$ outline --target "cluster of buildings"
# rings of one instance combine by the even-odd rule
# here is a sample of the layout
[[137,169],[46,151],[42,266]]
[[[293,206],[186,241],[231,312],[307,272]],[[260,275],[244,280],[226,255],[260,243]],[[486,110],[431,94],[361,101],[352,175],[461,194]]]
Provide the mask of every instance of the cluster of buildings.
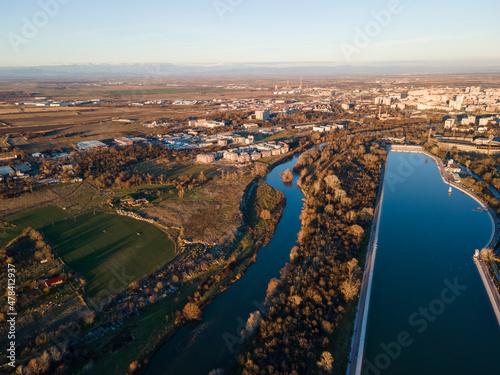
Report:
[[444,123],[444,129],[448,129],[454,131],[460,131],[465,132],[474,131],[479,133],[483,133],[487,131],[489,126],[494,125],[500,125],[500,116],[487,115],[479,116],[463,114],[459,114],[454,118],[447,118]]
[[457,165],[453,159],[449,159],[447,163],[447,165],[444,169],[453,175],[454,179],[456,182],[460,182],[461,180],[459,173],[460,173],[462,172],[461,168]]
[[[84,141],[76,143],[76,148],[81,151],[89,151],[108,148],[108,145],[100,141],[92,140],[90,141]],[[148,139],[141,137],[124,137],[120,138],[115,138],[113,141],[113,145],[120,146],[128,146],[139,143],[147,143]]]
[[105,144],[99,141],[81,141],[83,142],[78,142],[76,145],[77,149],[83,151],[88,151],[107,148],[109,147]]
[[316,132],[327,132],[333,130],[341,129],[345,128],[345,125],[341,124],[334,124],[332,125],[325,125],[313,126],[312,130]]
[[166,104],[169,102],[166,100],[147,100],[149,101],[138,102],[134,102],[129,105],[132,106],[136,106],[153,105],[161,105]]
[[190,120],[188,123],[189,126],[194,127],[203,127],[212,129],[215,128],[223,127],[227,125],[226,122],[213,120],[201,119],[197,119],[195,120]]
[[237,148],[228,149],[223,152],[203,154],[197,155],[197,162],[204,163],[211,163],[222,158],[225,160],[237,163],[244,164],[259,160],[259,159],[284,154],[290,151],[289,145],[283,142],[276,142],[272,141],[270,142],[263,142]]
[[26,177],[27,173],[31,170],[31,166],[27,164],[16,164],[12,167],[8,165],[0,166],[0,181],[4,181],[2,180],[7,177],[22,178]]
[[493,112],[500,110],[500,89],[482,89],[479,87],[467,87],[464,89],[451,88],[448,87],[444,88],[427,88],[413,89],[406,92],[399,90],[400,92],[387,93],[385,97],[376,97],[373,102],[377,105],[384,105],[397,107],[398,104],[404,104],[405,106],[414,107],[418,110],[422,111],[433,110],[449,112],[457,111],[474,112],[478,111]]
[[46,97],[36,97],[33,101],[19,102],[15,102],[15,105],[35,106],[38,107],[55,107],[72,106],[76,106],[94,104],[98,104],[102,102],[102,99],[93,99],[81,101],[77,100],[63,100],[63,101],[47,99]]
[[197,100],[188,100],[178,99],[180,100],[176,100],[171,104],[176,105],[195,105],[199,103]]
[[156,128],[160,127],[169,126],[172,124],[168,123],[159,123],[156,121],[152,121],[154,122],[144,124],[145,127],[150,128]]
[[255,142],[255,136],[251,134],[247,134],[244,136],[236,132],[221,133],[212,135],[206,134],[192,129],[185,132],[166,135],[158,136],[161,144],[169,148],[176,150],[194,149],[215,146],[224,147],[233,144],[251,144]]

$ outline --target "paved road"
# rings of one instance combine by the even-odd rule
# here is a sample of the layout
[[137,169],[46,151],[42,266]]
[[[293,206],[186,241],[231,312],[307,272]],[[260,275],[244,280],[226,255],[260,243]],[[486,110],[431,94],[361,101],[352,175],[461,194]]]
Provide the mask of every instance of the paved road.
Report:
[[500,326],[500,295],[492,279],[486,264],[484,260],[483,260],[480,255],[477,259],[473,259],[477,267],[486,290],[499,324]]

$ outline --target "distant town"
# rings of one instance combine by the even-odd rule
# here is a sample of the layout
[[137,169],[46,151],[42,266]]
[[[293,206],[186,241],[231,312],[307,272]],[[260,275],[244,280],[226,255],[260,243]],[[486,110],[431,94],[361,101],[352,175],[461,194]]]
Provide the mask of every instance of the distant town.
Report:
[[[250,300],[222,308],[246,319],[243,330],[239,319],[224,321],[225,332],[237,330],[235,342],[246,343],[237,349],[252,361],[234,363],[236,372],[251,373],[257,364],[262,370],[283,346],[306,357],[313,354],[317,373],[347,373],[349,355],[356,355],[359,329],[354,328],[358,297],[364,302],[362,252],[373,250],[381,182],[391,153],[421,153],[422,162],[436,161],[443,180],[450,185],[446,197],[456,197],[453,188],[464,192],[481,203],[473,212],[500,213],[500,166],[500,82],[473,75],[450,77],[428,75],[348,78],[240,79],[151,81],[115,80],[3,83],[0,101],[0,259],[20,269],[17,310],[24,318],[15,326],[23,344],[13,357],[20,374],[64,374],[92,368],[95,373],[136,374],[167,365],[176,374],[175,363],[156,356],[159,350],[179,344],[170,337],[193,321],[197,328],[182,333],[182,343],[197,338],[180,353],[184,367],[197,350],[210,351],[237,360],[225,344],[207,345],[205,340],[223,339],[217,327],[204,322],[218,318],[217,296],[236,283],[261,292],[263,303]],[[279,373],[307,373],[305,361],[281,361]],[[292,310],[304,317],[300,340],[286,325]],[[344,318],[353,333],[353,352],[346,343],[351,334],[334,336]],[[268,261],[260,252],[272,251],[286,256]],[[0,310],[0,326],[7,328],[8,310]],[[493,280],[485,265],[481,265],[486,280]],[[193,367],[208,374],[203,364],[193,363]],[[259,277],[245,270],[253,263]],[[496,263],[491,257],[486,260],[494,273]],[[290,224],[285,228],[278,225],[283,216]],[[3,366],[14,362],[5,356]],[[260,349],[254,353],[246,349],[254,346]],[[210,316],[209,303],[217,316]],[[205,328],[210,335],[197,335]],[[266,274],[272,270],[279,278]]]

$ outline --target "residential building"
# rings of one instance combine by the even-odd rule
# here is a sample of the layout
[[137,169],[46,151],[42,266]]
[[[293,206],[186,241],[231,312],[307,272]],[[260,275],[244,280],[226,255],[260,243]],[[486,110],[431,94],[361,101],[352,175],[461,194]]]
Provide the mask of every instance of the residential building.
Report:
[[263,111],[256,111],[255,113],[255,117],[257,120],[268,121],[270,118],[270,112],[269,110],[265,110]]

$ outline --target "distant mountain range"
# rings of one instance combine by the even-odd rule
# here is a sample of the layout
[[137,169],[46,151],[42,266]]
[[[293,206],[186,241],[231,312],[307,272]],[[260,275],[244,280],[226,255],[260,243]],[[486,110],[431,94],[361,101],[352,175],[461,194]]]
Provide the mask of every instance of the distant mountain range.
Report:
[[38,66],[28,67],[0,67],[0,79],[42,78],[78,78],[85,79],[126,78],[149,79],[172,77],[198,77],[275,76],[295,76],[302,75],[306,76],[345,75],[390,74],[435,73],[466,73],[489,72],[500,72],[500,66],[451,66],[413,65],[389,65],[381,66],[369,65],[363,66],[335,65],[331,63],[266,63],[195,65],[178,65],[166,63],[158,64],[93,64]]

